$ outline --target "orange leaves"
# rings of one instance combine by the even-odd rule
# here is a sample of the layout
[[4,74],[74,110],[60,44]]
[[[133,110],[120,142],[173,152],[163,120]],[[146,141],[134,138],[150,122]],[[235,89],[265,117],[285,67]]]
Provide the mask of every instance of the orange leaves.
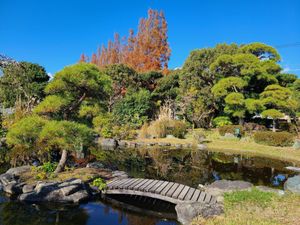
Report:
[[[148,17],[140,19],[137,35],[135,35],[133,29],[129,30],[129,36],[120,40],[120,35],[115,32],[114,40],[108,42],[107,46],[102,46],[97,52],[92,55],[91,63],[98,65],[99,67],[103,67],[107,65],[121,63],[129,65],[138,72],[157,71],[163,71],[166,75],[168,72],[168,63],[171,51],[167,39],[167,23],[164,15],[162,11],[160,12],[156,10],[148,9]],[[82,55],[81,60],[86,60],[86,56]]]

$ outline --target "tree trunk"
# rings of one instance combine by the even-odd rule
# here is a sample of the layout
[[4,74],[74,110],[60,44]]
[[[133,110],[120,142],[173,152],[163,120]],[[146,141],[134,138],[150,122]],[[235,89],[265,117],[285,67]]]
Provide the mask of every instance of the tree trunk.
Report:
[[63,150],[62,153],[60,160],[57,167],[54,172],[56,174],[57,174],[62,171],[63,171],[67,160],[68,152],[67,150]]
[[273,120],[273,124],[272,131],[275,132],[276,132],[276,122],[274,118]]
[[243,118],[239,118],[239,125],[243,126],[244,124],[244,119]]

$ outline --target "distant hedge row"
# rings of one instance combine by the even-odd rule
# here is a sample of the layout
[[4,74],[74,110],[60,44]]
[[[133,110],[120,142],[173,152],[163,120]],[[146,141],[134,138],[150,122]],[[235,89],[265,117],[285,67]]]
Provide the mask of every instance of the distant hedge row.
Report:
[[263,131],[259,131],[254,134],[254,140],[256,143],[268,145],[273,146],[280,146],[284,147],[285,146],[292,146],[294,142],[294,135],[290,133],[286,132],[279,132]]

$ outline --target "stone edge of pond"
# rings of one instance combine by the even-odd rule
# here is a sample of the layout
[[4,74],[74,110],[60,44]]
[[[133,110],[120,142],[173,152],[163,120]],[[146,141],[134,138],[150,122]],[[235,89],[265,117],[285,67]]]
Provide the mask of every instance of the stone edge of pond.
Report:
[[184,149],[195,148],[199,150],[208,150],[207,145],[203,144],[199,144],[195,145],[194,143],[173,143],[170,141],[166,141],[162,142],[156,141],[155,140],[151,142],[150,139],[146,142],[137,140],[130,140],[132,141],[124,140],[118,140],[111,138],[102,138],[98,140],[97,141],[97,142],[102,149],[105,150],[127,149],[133,149],[143,147],[147,148],[162,147],[168,147],[176,149]]

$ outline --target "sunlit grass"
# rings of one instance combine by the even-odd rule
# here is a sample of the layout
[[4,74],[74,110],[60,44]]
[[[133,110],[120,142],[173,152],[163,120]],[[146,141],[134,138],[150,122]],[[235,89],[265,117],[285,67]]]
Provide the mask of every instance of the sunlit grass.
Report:
[[282,224],[291,225],[295,225],[299,224],[300,218],[300,209],[299,204],[300,200],[300,196],[298,195],[287,194],[280,197],[273,193],[267,193],[254,189],[251,191],[240,191],[226,194],[224,198],[224,214],[220,216],[206,220],[200,217],[196,218],[191,225],[258,225],[284,225]]

